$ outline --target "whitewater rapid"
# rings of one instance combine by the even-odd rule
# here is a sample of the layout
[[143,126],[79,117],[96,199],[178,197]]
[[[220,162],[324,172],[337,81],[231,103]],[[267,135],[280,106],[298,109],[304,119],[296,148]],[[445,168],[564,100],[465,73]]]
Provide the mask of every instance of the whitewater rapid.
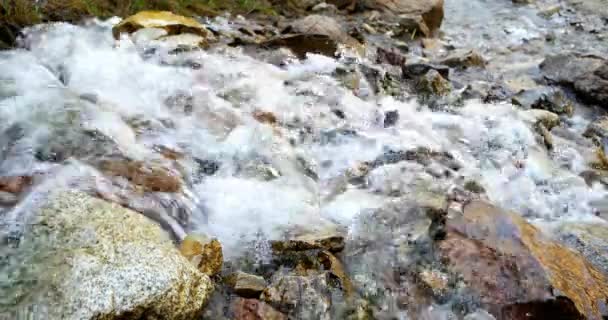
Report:
[[[338,69],[370,61],[332,58],[310,54],[306,60],[287,59],[288,63],[280,66],[246,55],[240,48],[227,48],[172,54],[165,50],[134,43],[129,39],[114,40],[110,31],[115,19],[106,21],[91,21],[82,26],[61,23],[36,27],[27,31],[21,49],[0,52],[0,125],[2,153],[0,175],[39,175],[40,185],[20,204],[2,216],[6,224],[14,223],[49,190],[61,188],[101,188],[106,184],[104,176],[82,159],[118,152],[131,159],[168,164],[158,151],[158,147],[179,151],[187,156],[172,164],[184,174],[184,191],[178,195],[164,194],[156,197],[186,203],[188,216],[186,232],[205,232],[220,239],[229,258],[239,255],[244,242],[275,238],[294,226],[318,227],[329,221],[349,228],[364,209],[379,208],[396,197],[426,192],[441,194],[470,180],[477,181],[485,190],[490,201],[520,213],[536,223],[567,219],[596,220],[591,202],[607,196],[600,185],[588,186],[579,174],[587,169],[592,147],[558,137],[554,151],[548,153],[535,134],[525,112],[507,103],[487,104],[475,100],[441,111],[433,111],[418,103],[414,97],[401,101],[372,93],[356,95],[333,76]],[[373,161],[389,151],[410,150],[417,147],[450,153],[460,168],[447,173],[439,164],[424,165],[407,161],[381,166],[371,171],[361,184],[345,182],[345,174],[362,163]],[[67,141],[82,130],[94,130],[113,140],[112,151],[100,144],[59,163],[40,161],[37,152],[55,141]],[[589,121],[578,114],[562,124],[562,131],[579,137]],[[217,172],[199,177],[195,169],[201,158],[218,164]],[[385,128],[383,124],[385,111],[399,112],[399,119],[393,127]],[[260,111],[273,113],[277,124],[261,123],[252,115]]]

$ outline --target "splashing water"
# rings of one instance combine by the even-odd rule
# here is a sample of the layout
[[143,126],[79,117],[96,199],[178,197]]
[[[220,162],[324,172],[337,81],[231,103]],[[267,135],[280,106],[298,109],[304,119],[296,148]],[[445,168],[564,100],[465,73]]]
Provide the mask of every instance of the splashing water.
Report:
[[[112,20],[77,26],[62,23],[35,27],[27,32],[23,49],[0,53],[0,131],[4,132],[0,175],[41,173],[45,182],[3,219],[17,221],[46,189],[57,188],[101,189],[106,183],[103,174],[89,164],[91,159],[114,154],[146,162],[169,162],[158,153],[159,147],[178,151],[186,156],[167,165],[177,167],[184,175],[184,190],[180,195],[161,194],[138,201],[174,200],[187,204],[186,231],[205,231],[219,238],[229,256],[237,256],[242,241],[254,241],[261,234],[271,239],[294,225],[315,226],[329,220],[349,227],[363,209],[376,208],[396,196],[427,191],[443,192],[467,179],[474,179],[484,187],[491,201],[540,221],[570,218],[594,219],[590,201],[604,197],[607,193],[599,187],[588,187],[578,174],[587,168],[585,152],[573,143],[560,143],[550,155],[537,140],[525,113],[508,104],[484,104],[474,100],[447,111],[432,111],[414,101],[398,101],[389,97],[358,98],[332,77],[335,70],[350,62],[315,55],[280,67],[257,60],[234,48],[169,55],[158,48],[154,52],[127,39],[116,41],[111,37]],[[344,182],[345,173],[363,162],[371,162],[390,151],[411,150],[418,147],[449,153],[461,167],[450,175],[438,178],[433,166],[446,170],[438,163],[428,166],[404,161],[379,166],[370,172],[363,186]],[[52,143],[61,143],[67,161],[50,161],[39,156]],[[400,117],[394,128],[383,128],[382,117],[387,110],[398,110]],[[80,143],[83,131],[101,133],[105,138],[89,147]],[[260,111],[272,113],[280,125],[261,123],[253,115]],[[580,133],[588,120],[576,116],[568,130]],[[216,163],[208,174],[200,175],[200,163]],[[342,110],[345,119],[336,116],[333,110]],[[126,189],[114,186],[116,194]]]

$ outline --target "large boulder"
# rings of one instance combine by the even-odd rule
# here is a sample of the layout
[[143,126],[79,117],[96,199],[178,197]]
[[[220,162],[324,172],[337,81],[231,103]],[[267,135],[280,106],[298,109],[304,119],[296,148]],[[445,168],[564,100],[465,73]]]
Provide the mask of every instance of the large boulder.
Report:
[[428,31],[427,36],[434,35],[441,25],[444,17],[443,0],[361,0],[360,3],[362,7],[387,13],[405,17],[407,16],[415,18],[420,17]]
[[577,94],[581,99],[591,103],[604,104],[608,103],[608,61],[595,56],[582,56],[562,54],[548,57],[541,63],[540,67],[546,77],[549,81],[572,87]]
[[608,279],[579,253],[571,250],[551,240],[517,214],[505,211],[481,201],[473,201],[465,206],[461,214],[452,214],[445,220],[445,231],[436,245],[439,260],[445,262],[450,273],[463,281],[471,296],[476,297],[483,306],[500,319],[541,319],[559,317],[570,319],[601,319],[607,311],[605,307],[608,297]]
[[334,18],[328,16],[318,15],[309,15],[289,23],[283,28],[282,35],[262,43],[263,47],[286,47],[293,51],[298,57],[303,58],[309,53],[316,53],[334,57],[341,46],[360,51],[362,47],[358,40],[350,36]]
[[321,15],[309,15],[294,21],[288,26],[288,30],[295,33],[306,34],[318,34],[327,36],[335,42],[351,46],[358,46],[359,42],[348,34],[338,22],[332,17]]
[[[54,191],[40,209],[36,209],[22,225],[27,226],[18,231],[13,231],[10,239],[19,239],[8,243],[2,242],[0,272],[4,276],[0,286],[0,308],[9,319],[11,314],[27,318],[31,316],[55,319],[192,319],[198,316],[212,292],[213,285],[208,277],[200,272],[180,254],[166,233],[157,225],[142,215],[76,191]],[[22,313],[26,310],[37,313],[29,316]]]

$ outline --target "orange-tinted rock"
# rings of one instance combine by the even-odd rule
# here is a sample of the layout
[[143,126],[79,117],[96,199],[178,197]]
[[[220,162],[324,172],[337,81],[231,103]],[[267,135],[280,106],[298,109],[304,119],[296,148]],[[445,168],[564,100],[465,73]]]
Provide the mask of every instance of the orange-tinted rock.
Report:
[[108,175],[124,177],[136,186],[142,188],[144,192],[164,192],[173,193],[181,190],[181,180],[178,174],[166,168],[157,165],[149,164],[141,161],[125,160],[105,160],[100,162],[99,166],[101,170]]
[[22,192],[26,188],[31,185],[32,181],[32,177],[28,176],[13,176],[9,177],[0,177],[0,191],[6,192],[14,194],[18,194]]
[[275,124],[277,123],[277,119],[275,115],[273,113],[265,111],[257,110],[253,112],[253,116],[258,122],[263,123],[271,124]]
[[233,301],[232,306],[232,310],[234,315],[233,320],[283,320],[287,319],[286,315],[276,310],[269,305],[261,301],[254,299],[237,298]]
[[181,254],[198,267],[199,271],[210,276],[216,275],[221,271],[223,264],[223,251],[220,242],[216,239],[210,239],[204,236],[192,235],[188,235],[183,241],[180,246],[180,250]]
[[449,218],[446,223],[446,238],[437,244],[438,253],[451,272],[460,276],[468,287],[478,296],[480,301],[499,319],[546,319],[550,315],[558,315],[565,319],[600,319],[605,310],[608,299],[608,280],[580,254],[560,245],[544,236],[539,230],[514,213],[507,212],[481,201],[473,201],[465,206],[463,215]]

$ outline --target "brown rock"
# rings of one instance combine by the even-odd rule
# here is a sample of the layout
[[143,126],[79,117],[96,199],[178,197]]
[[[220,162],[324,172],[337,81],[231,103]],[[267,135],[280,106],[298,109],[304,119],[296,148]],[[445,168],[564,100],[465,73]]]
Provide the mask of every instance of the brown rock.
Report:
[[234,320],[286,320],[288,316],[278,311],[266,303],[255,299],[251,299],[237,298],[232,303],[232,309],[234,316]]
[[278,253],[290,251],[302,251],[314,249],[320,249],[327,250],[331,252],[338,252],[343,250],[344,246],[344,234],[337,226],[330,225],[314,230],[294,230],[287,235],[285,240],[281,240],[271,241],[271,245],[274,252]]
[[149,164],[141,161],[125,160],[104,160],[99,163],[99,169],[108,175],[124,177],[136,186],[142,188],[144,192],[166,192],[173,193],[181,190],[181,180],[178,174],[173,172],[166,168],[153,164]]
[[470,289],[476,293],[482,303],[496,316],[503,319],[543,319],[547,316],[559,314],[567,319],[600,319],[605,310],[603,309],[608,298],[608,283],[606,278],[581,255],[548,239],[537,229],[519,216],[480,201],[473,201],[465,206],[463,215],[449,218],[446,223],[446,239],[438,242],[437,247],[441,259],[446,262],[450,271],[459,275]]
[[436,33],[442,23],[444,15],[443,0],[360,0],[361,3],[364,8],[381,11],[399,16],[421,17],[422,20],[429,33],[425,36],[430,36]]
[[25,190],[29,186],[31,185],[33,180],[31,176],[11,176],[7,177],[0,177],[0,191],[14,194],[18,194]]
[[194,235],[188,235],[183,241],[180,246],[180,251],[188,260],[196,265],[201,272],[210,276],[218,274],[221,270],[223,263],[223,251],[220,242],[216,239],[210,239],[204,236]]
[[298,34],[292,35],[281,36],[261,43],[261,47],[272,48],[285,47],[290,49],[297,57],[301,59],[305,58],[307,53],[314,53],[334,57],[338,49],[338,43],[326,35],[310,34]]
[[346,272],[340,260],[328,251],[319,251],[318,257],[321,263],[328,272],[339,280],[343,291],[347,297],[351,296],[353,293],[353,285]]
[[447,95],[451,90],[451,86],[450,82],[441,76],[438,71],[431,69],[422,77],[419,80],[416,87],[422,95],[435,95],[440,96]]
[[350,36],[334,18],[322,15],[308,15],[306,17],[293,21],[288,27],[285,33],[310,34],[324,35],[327,36],[335,42],[354,47],[361,45],[358,41]]
[[272,124],[276,124],[277,123],[277,119],[275,115],[273,113],[265,111],[257,110],[253,112],[253,117],[258,121],[262,123]]
[[406,57],[394,49],[384,49],[379,47],[377,50],[377,63],[386,64],[397,66],[401,67],[405,65],[406,61]]
[[242,272],[239,271],[229,276],[228,283],[233,289],[235,293],[242,297],[249,298],[258,298],[266,286],[266,282],[264,278],[259,276]]
[[453,53],[439,62],[440,64],[449,66],[455,68],[481,67],[485,67],[486,63],[485,59],[479,53],[474,50],[466,50]]

